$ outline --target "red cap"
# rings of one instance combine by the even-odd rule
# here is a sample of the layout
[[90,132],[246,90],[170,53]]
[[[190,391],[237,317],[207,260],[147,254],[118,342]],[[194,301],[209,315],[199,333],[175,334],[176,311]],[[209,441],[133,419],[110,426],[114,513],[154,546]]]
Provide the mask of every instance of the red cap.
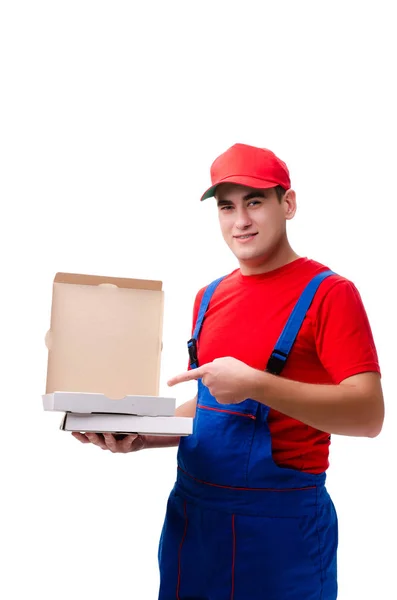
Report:
[[274,153],[269,150],[255,147],[243,144],[235,144],[227,150],[214,161],[211,167],[211,176],[212,186],[205,192],[201,198],[203,200],[215,195],[216,189],[219,184],[228,182],[254,188],[263,189],[280,186],[287,190],[291,187],[289,172],[286,164],[277,157]]

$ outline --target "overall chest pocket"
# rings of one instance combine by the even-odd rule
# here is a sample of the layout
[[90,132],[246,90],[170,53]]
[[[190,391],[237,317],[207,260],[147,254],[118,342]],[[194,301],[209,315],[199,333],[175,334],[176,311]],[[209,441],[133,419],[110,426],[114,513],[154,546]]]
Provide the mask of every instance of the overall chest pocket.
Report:
[[199,392],[193,434],[181,440],[179,451],[179,466],[190,475],[204,482],[220,485],[243,487],[247,485],[249,459],[255,431],[258,404],[254,401],[248,400],[236,405],[221,405],[210,395],[207,389],[203,388]]

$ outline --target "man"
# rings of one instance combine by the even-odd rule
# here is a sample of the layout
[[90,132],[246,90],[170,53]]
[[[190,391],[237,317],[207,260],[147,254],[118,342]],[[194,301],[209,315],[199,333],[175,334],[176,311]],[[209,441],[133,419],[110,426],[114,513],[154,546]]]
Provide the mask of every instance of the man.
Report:
[[338,539],[336,511],[325,487],[330,434],[376,437],[382,429],[384,410],[379,364],[370,326],[359,293],[351,282],[311,259],[297,256],[288,242],[286,225],[296,212],[296,200],[286,165],[270,151],[237,143],[216,159],[211,168],[212,186],[201,198],[216,197],[221,233],[239,263],[238,269],[199,291],[194,305],[193,334],[188,343],[191,369],[169,381],[169,386],[197,378],[197,397],[178,408],[178,415],[195,416],[193,434],[180,440],[133,436],[117,442],[111,435],[75,434],[82,442],[91,442],[117,453],[179,443],[177,480],[169,499],[159,548],[160,600],[334,600],[337,596],[336,558]]

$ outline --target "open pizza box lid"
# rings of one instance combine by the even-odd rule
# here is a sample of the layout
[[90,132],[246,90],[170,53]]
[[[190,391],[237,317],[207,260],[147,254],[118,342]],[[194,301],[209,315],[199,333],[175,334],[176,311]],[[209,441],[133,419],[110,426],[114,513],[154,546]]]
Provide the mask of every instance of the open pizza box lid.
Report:
[[175,409],[175,398],[158,397],[161,361],[164,297],[161,281],[121,278],[65,273],[59,273],[54,277],[50,328],[46,336],[48,355],[46,392],[43,396],[43,409],[85,413],[117,413],[154,416],[173,416]]

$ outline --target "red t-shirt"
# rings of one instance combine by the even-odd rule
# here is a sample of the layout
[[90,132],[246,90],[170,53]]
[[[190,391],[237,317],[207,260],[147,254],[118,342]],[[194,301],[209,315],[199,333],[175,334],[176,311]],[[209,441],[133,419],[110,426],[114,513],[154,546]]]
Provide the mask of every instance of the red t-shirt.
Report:
[[[280,334],[305,286],[317,274],[329,268],[308,258],[301,258],[270,272],[258,275],[244,276],[239,269],[226,276],[215,291],[207,311],[198,340],[198,358],[200,366],[217,358],[228,356],[234,357],[257,369],[265,370],[270,355]],[[377,354],[369,322],[359,293],[353,283],[338,275],[332,275],[321,283],[310,307],[281,376],[295,381],[318,384],[336,384],[353,375],[368,371],[380,372]],[[313,473],[323,472],[329,465],[328,459],[330,439],[329,435],[271,409],[268,419],[272,440],[273,456],[276,463],[282,466]],[[193,324],[195,324],[205,287],[197,293],[194,307]]]

